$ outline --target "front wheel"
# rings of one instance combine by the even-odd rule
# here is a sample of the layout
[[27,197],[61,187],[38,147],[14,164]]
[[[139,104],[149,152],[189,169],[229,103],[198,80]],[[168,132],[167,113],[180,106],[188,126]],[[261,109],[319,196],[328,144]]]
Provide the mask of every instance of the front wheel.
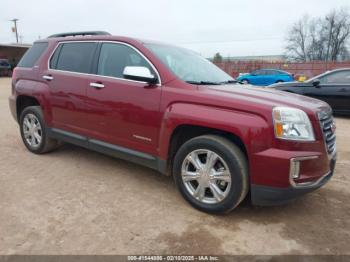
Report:
[[234,209],[245,197],[248,191],[248,171],[246,158],[240,149],[228,139],[214,135],[205,135],[190,140],[182,145],[176,154],[173,167],[173,173],[176,184],[181,194],[192,206],[202,211],[210,213],[219,213],[228,212]]

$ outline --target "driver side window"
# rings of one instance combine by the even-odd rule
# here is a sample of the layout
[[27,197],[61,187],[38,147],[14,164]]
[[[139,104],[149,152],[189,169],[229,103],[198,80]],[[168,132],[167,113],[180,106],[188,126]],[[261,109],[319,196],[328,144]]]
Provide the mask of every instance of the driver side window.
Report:
[[130,66],[139,66],[146,67],[154,74],[155,74],[153,69],[147,61],[137,52],[132,48],[128,46],[122,44],[112,43],[103,43],[101,49],[98,64],[97,74],[99,75],[120,78],[124,78],[123,74],[125,67]]

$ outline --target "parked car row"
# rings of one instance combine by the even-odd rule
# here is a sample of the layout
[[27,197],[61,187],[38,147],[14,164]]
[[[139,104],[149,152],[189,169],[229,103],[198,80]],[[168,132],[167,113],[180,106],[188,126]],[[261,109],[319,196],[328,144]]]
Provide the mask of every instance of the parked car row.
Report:
[[312,97],[322,100],[328,103],[336,114],[350,114],[350,68],[345,68],[326,72],[303,82],[295,81],[293,75],[285,71],[272,69],[262,69],[256,70],[248,74],[242,74],[236,79],[242,84],[249,84],[259,86],[268,86],[275,89]]
[[334,113],[341,114],[350,114],[350,67],[345,69],[339,69],[327,72],[323,74],[314,77],[304,82],[299,82],[279,83],[269,86],[275,89],[308,96],[322,100],[328,103],[333,109]]
[[287,72],[282,70],[268,69],[260,69],[252,72],[248,74],[244,74],[238,77],[237,80],[242,83],[245,84],[250,84],[254,85],[265,86],[270,85],[276,83],[287,82],[294,81],[294,79],[293,75]]

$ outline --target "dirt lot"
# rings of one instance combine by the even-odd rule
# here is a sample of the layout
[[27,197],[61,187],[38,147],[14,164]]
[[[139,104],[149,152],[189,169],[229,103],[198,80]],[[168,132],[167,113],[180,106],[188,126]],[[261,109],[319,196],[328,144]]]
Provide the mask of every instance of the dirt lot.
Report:
[[7,99],[10,92],[10,79],[0,78],[0,121],[1,125],[0,142],[0,254],[208,254],[350,254],[349,244],[350,240],[350,118],[337,118],[338,152],[338,163],[335,176],[325,187],[296,201],[285,206],[264,208],[252,206],[246,202],[229,215],[221,216],[208,215],[195,210],[187,204],[177,192],[171,178],[162,176],[151,170],[70,145],[65,145],[61,149],[50,154],[39,156],[29,153],[21,142],[17,125],[10,115]]

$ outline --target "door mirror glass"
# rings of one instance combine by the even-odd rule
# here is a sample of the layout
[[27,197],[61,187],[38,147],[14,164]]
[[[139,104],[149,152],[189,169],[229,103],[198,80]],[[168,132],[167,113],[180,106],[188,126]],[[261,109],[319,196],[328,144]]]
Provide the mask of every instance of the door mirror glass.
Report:
[[312,83],[314,87],[318,87],[320,84],[320,80],[318,79],[316,79],[312,81]]
[[123,75],[125,79],[133,80],[138,81],[146,82],[150,84],[156,84],[158,81],[157,77],[152,74],[150,70],[146,67],[140,66],[126,66],[123,72]]

